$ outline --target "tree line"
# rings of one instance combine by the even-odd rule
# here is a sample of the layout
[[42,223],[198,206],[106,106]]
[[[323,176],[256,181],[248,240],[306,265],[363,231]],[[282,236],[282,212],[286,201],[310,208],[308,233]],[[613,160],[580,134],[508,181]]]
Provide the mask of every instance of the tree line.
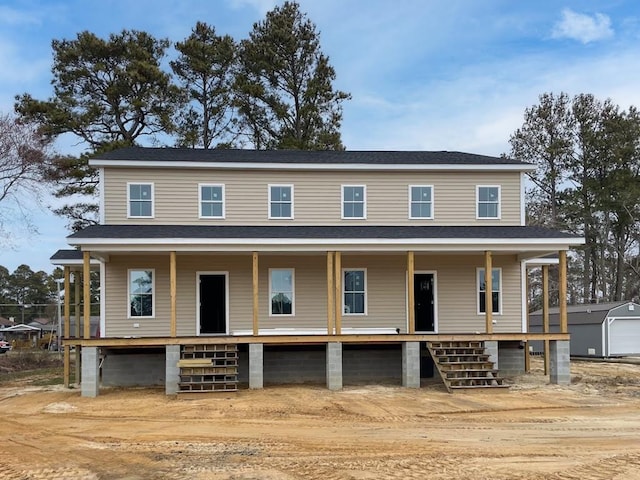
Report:
[[539,98],[539,103],[525,110],[523,125],[510,136],[511,157],[535,164],[538,169],[529,175],[532,185],[527,192],[527,223],[561,229],[584,237],[587,243],[573,255],[569,274],[569,302],[574,303],[612,301],[638,298],[640,277],[640,115],[634,106],[624,110],[610,100],[600,100],[590,94],[580,94],[571,98],[567,93],[544,93]]
[[55,306],[57,302],[57,290],[56,279],[61,278],[63,272],[58,268],[50,275],[43,271],[34,272],[28,265],[22,264],[11,273],[5,266],[0,266],[0,316],[6,318],[14,318],[17,323],[28,323],[35,318],[55,316]]
[[[58,292],[57,282],[60,281],[60,301],[64,302],[65,295],[69,296],[72,315],[75,315],[75,278],[71,277],[71,288],[69,292],[64,292],[64,286],[61,281],[64,277],[63,269],[56,267],[50,275],[44,271],[33,271],[27,264],[22,264],[12,272],[0,264],[0,317],[7,318],[14,318],[15,323],[27,323],[37,318],[57,318]],[[90,280],[91,310],[92,315],[99,315],[99,272],[92,271]],[[83,304],[83,292],[81,289],[77,298],[78,303]]]
[[[77,194],[94,195],[98,180],[96,171],[88,166],[88,157],[120,147],[137,145],[141,143],[196,148],[227,148],[344,150],[341,138],[342,103],[351,96],[333,87],[336,74],[327,56],[322,53],[317,29],[295,2],[286,2],[266,14],[266,18],[254,24],[247,38],[237,41],[230,36],[218,34],[214,26],[199,21],[186,39],[173,43],[168,38],[157,38],[144,31],[126,30],[103,39],[88,31],[81,32],[73,40],[53,40],[52,97],[46,100],[35,99],[28,92],[16,96],[15,110],[21,121],[38,125],[45,137],[51,139],[64,134],[74,135],[86,148],[86,153],[78,158],[57,158],[47,170],[47,179],[58,185],[57,194],[61,198]],[[57,210],[58,214],[68,217],[74,231],[96,221],[97,206],[92,202],[73,202]],[[167,63],[171,46],[175,49],[175,57]]]

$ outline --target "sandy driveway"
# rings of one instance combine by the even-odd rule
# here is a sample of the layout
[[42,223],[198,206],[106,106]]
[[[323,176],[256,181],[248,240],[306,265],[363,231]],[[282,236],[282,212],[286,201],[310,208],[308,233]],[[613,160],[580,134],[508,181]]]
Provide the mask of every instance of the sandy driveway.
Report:
[[129,390],[103,389],[97,399],[81,398],[78,392],[49,387],[32,388],[17,384],[0,386],[0,479],[353,479],[626,479],[640,479],[640,365],[585,363],[573,363],[574,383],[569,387],[550,386],[540,372],[520,377],[518,385],[505,392],[449,394],[438,384],[415,390],[386,386],[355,386],[333,393],[319,386],[269,387],[264,390],[205,395],[189,399],[166,397],[161,390]]

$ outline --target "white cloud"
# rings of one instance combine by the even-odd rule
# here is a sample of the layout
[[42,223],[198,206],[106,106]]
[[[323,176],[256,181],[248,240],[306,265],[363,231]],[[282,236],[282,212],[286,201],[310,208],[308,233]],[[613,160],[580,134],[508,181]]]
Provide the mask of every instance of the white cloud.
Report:
[[565,57],[535,56],[499,59],[492,63],[472,66],[460,70],[457,75],[437,81],[432,81],[404,95],[382,92],[377,94],[369,92],[365,95],[354,94],[354,99],[346,105],[343,126],[343,140],[348,149],[458,150],[497,156],[509,151],[508,137],[523,124],[525,108],[538,103],[538,96],[545,92],[565,92],[571,96],[581,93],[591,93],[601,100],[610,98],[624,110],[631,105],[640,105],[640,94],[636,80],[640,75],[640,62],[637,58],[637,47],[633,45],[624,50],[616,50],[615,54],[575,59],[569,63]]
[[251,7],[255,9],[262,14],[264,14],[269,11],[273,9],[276,5],[276,0],[229,0],[229,3],[232,8],[241,8],[247,6]]
[[611,26],[611,19],[605,14],[597,13],[592,16],[575,12],[569,9],[562,10],[562,20],[555,24],[552,34],[552,38],[567,38],[579,41],[585,44],[595,41],[605,39],[613,36],[614,32]]
[[33,12],[20,11],[4,5],[0,5],[0,24],[13,25],[23,25],[27,24],[38,25],[42,23],[41,13]]

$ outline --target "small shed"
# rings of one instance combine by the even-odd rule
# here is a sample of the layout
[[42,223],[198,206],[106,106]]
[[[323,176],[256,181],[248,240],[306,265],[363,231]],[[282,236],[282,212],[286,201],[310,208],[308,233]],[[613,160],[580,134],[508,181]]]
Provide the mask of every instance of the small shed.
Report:
[[[640,304],[629,301],[606,303],[573,305],[567,307],[567,316],[568,330],[571,335],[570,346],[570,355],[575,356],[586,356],[607,357],[640,355]],[[543,332],[542,309],[529,315],[530,332],[534,333]],[[559,332],[559,309],[555,307],[549,309],[550,332]],[[530,342],[533,352],[540,352],[544,350],[542,342]]]

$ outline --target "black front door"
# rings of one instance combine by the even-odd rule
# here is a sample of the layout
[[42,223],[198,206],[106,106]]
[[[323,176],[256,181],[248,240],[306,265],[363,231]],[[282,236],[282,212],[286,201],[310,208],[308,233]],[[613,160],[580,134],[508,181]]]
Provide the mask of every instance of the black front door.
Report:
[[200,283],[199,287],[200,299],[200,334],[226,334],[226,296],[225,275],[219,275],[200,275]]
[[414,291],[415,313],[415,332],[431,332],[435,331],[434,314],[434,275],[429,273],[418,273],[414,275]]

